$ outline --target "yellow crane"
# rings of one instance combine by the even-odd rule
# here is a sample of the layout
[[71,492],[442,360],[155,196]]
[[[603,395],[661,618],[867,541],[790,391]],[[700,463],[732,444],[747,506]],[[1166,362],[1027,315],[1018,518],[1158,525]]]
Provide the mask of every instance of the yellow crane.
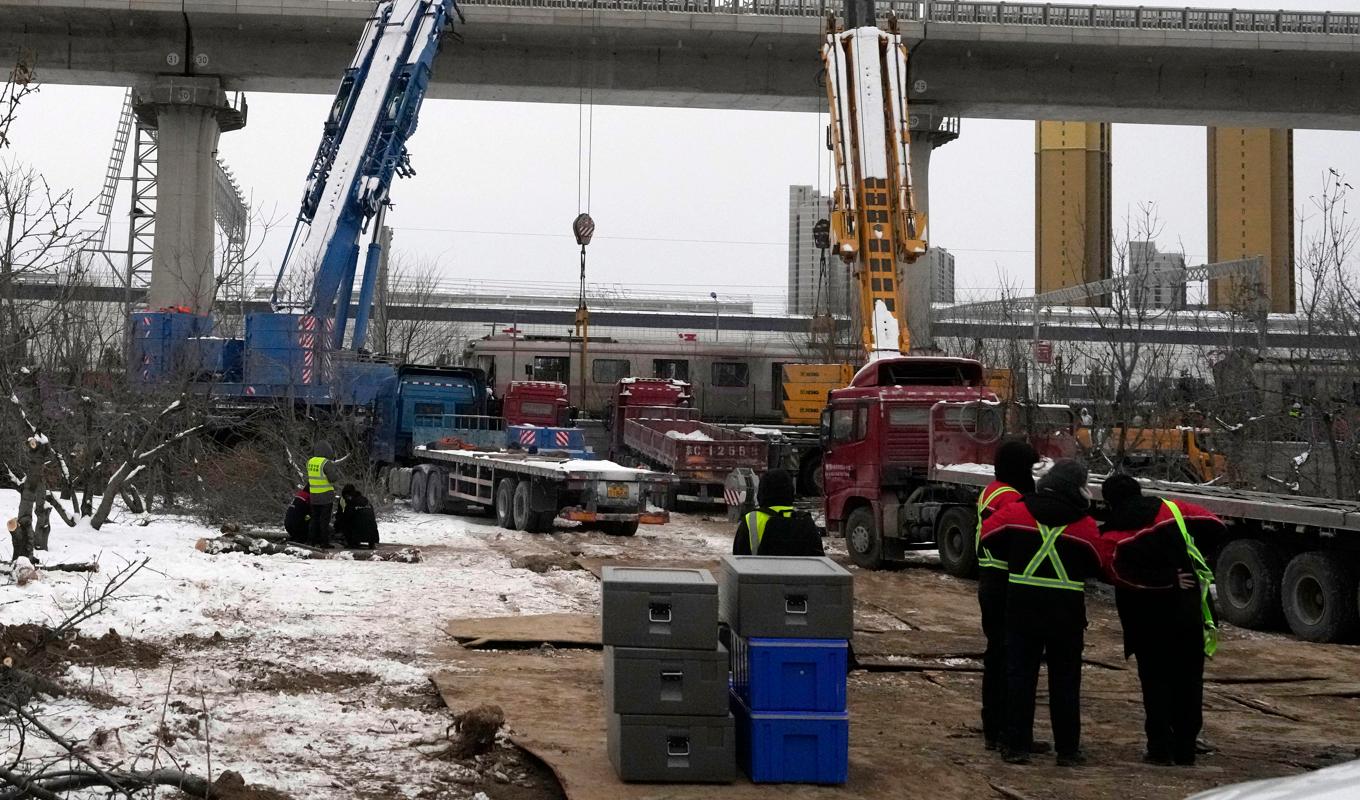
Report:
[[[868,361],[905,353],[911,348],[905,314],[901,267],[918,259],[927,250],[927,219],[914,204],[909,157],[910,139],[907,92],[907,51],[898,31],[896,16],[889,16],[887,31],[877,27],[870,3],[860,26],[844,27],[833,13],[826,17],[822,50],[829,111],[828,146],[832,153],[836,187],[832,196],[829,246],[851,271],[857,285],[860,344]],[[790,365],[784,368],[785,420],[791,424],[817,422],[829,390],[846,384],[860,364],[832,363]]]

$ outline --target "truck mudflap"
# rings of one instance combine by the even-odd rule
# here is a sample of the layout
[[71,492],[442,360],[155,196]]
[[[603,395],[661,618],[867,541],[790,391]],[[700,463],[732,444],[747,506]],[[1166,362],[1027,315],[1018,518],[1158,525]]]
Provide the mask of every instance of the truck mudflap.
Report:
[[559,515],[562,519],[581,522],[630,522],[635,520],[641,524],[665,524],[669,522],[669,513],[665,511],[651,511],[640,513],[616,513],[591,511],[577,507],[563,509]]

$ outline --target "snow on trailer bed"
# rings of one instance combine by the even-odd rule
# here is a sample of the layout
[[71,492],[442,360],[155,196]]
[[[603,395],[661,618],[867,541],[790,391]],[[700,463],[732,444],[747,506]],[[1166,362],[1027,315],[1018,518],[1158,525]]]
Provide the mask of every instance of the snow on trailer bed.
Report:
[[415,448],[415,453],[431,460],[462,463],[473,463],[484,462],[489,465],[547,478],[559,478],[567,480],[595,480],[628,481],[640,480],[659,481],[669,480],[671,476],[650,470],[627,467],[611,461],[575,459],[507,452],[494,452],[459,450],[441,450],[420,446]]

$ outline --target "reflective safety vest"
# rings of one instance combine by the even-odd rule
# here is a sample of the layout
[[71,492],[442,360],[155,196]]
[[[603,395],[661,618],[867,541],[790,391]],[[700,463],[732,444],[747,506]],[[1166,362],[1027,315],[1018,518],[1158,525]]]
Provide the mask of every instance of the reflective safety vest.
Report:
[[977,504],[978,520],[975,537],[975,550],[979,567],[1007,570],[1009,565],[1003,560],[994,557],[987,548],[983,547],[981,543],[982,521],[982,513],[997,498],[1007,493],[1021,494],[1018,490],[1010,486],[1001,486],[989,494],[980,496]]
[[1176,503],[1168,500],[1162,500],[1176,521],[1185,544],[1187,553],[1191,559],[1199,585],[1204,633],[1204,650],[1206,657],[1213,657],[1218,647],[1219,634],[1212,612],[1210,597],[1211,587],[1214,581],[1214,574],[1190,535],[1182,513]]
[[[758,554],[765,530],[766,525],[772,515],[760,510],[756,510],[749,513],[746,518],[748,533],[748,539],[752,556]],[[769,510],[777,513],[784,518],[790,518],[794,507],[784,506],[770,506]]]
[[328,459],[321,457],[312,457],[307,463],[307,471],[310,495],[314,496],[333,492],[334,488],[325,475],[324,467],[328,463]]
[[[1070,580],[1056,548],[1058,538],[1066,529],[1066,525],[1052,528],[1036,522],[1043,541],[1041,546],[1021,574],[1009,574],[1009,583],[1049,589],[1061,589],[1079,591],[1084,591],[1084,582]],[[1046,561],[1051,564],[1056,577],[1044,577],[1036,575],[1037,570]]]

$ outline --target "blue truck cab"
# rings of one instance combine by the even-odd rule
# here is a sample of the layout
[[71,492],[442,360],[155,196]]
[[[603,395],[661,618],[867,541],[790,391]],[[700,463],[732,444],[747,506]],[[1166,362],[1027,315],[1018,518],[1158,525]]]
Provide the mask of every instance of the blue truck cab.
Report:
[[487,420],[489,394],[486,373],[477,367],[455,367],[401,366],[397,370],[396,379],[376,398],[372,448],[374,461],[386,463],[403,463],[411,456],[415,440],[451,426],[474,427],[476,421]]

